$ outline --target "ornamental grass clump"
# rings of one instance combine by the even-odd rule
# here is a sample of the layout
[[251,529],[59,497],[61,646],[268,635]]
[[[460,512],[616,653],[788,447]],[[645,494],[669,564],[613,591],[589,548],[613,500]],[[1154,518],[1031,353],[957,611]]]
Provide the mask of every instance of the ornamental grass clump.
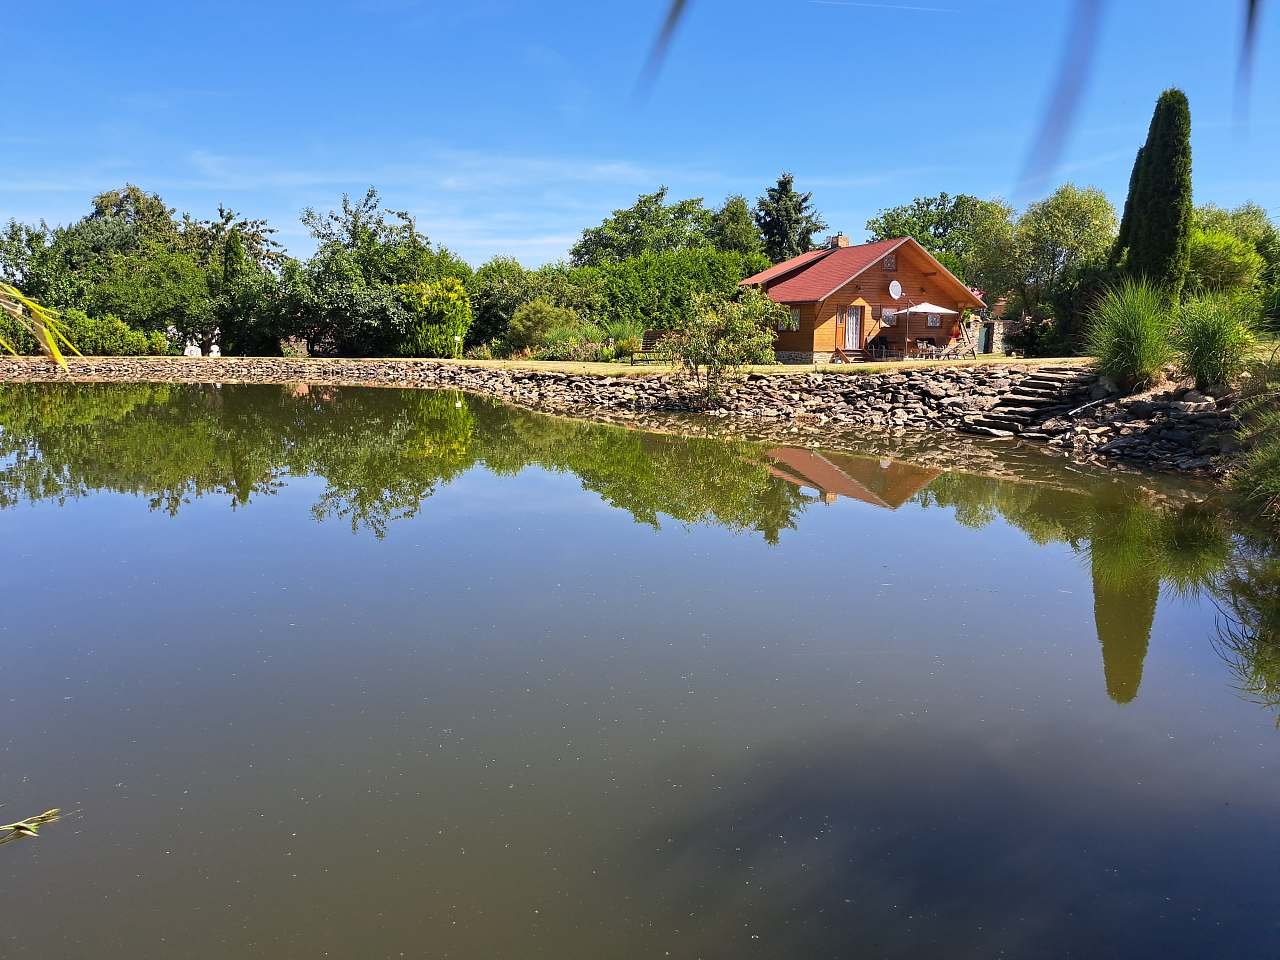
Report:
[[1178,310],[1174,341],[1181,369],[1186,375],[1194,378],[1197,390],[1232,382],[1244,371],[1257,341],[1256,331],[1259,309],[1256,299],[1245,295],[1218,293],[1206,293],[1190,298]]
[[1087,339],[1087,351],[1097,359],[1100,372],[1127,389],[1149,385],[1158,379],[1162,369],[1173,357],[1167,301],[1160,289],[1144,281],[1126,280],[1108,290],[1099,301],[1093,313]]
[[1232,477],[1232,486],[1239,497],[1268,521],[1280,524],[1280,349],[1267,360],[1254,365],[1244,383],[1237,409],[1240,420],[1239,436],[1244,446],[1244,453]]

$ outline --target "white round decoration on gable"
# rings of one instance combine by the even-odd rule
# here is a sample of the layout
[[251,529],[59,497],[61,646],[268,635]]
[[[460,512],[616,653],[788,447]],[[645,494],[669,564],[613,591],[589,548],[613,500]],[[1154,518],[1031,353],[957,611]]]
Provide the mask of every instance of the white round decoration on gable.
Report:
[[895,300],[901,299],[903,291],[901,283],[897,279],[890,281],[889,288],[889,295]]

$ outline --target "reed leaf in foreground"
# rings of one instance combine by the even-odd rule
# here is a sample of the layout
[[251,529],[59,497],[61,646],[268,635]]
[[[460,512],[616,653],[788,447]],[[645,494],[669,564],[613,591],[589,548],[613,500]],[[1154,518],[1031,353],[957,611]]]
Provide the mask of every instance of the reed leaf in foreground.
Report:
[[44,825],[59,820],[61,810],[54,808],[38,815],[22,820],[0,826],[0,845],[24,837],[30,837],[34,838],[39,836],[39,828]]
[[[0,310],[9,316],[22,329],[36,339],[44,353],[65,369],[67,365],[63,353],[64,348],[73,354],[80,355],[78,351],[65,335],[58,314],[24,295],[21,291],[9,284],[0,282]],[[0,350],[17,355],[17,349],[0,335]]]

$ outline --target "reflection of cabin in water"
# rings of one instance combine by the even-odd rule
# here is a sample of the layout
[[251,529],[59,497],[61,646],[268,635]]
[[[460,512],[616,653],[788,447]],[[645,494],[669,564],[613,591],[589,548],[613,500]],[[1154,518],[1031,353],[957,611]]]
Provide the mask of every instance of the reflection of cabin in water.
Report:
[[778,447],[768,451],[769,469],[772,474],[799,487],[816,490],[824,502],[833,503],[841,496],[896,511],[940,475],[941,471],[898,461],[791,447]]

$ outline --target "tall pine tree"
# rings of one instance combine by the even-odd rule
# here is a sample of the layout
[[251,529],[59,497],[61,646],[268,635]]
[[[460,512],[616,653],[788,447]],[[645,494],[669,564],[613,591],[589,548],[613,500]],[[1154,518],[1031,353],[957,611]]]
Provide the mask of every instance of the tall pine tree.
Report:
[[1119,234],[1111,260],[1131,275],[1161,285],[1175,301],[1180,297],[1189,265],[1189,241],[1192,222],[1191,127],[1189,105],[1184,92],[1169,88],[1158,99],[1145,143],[1136,159]]

